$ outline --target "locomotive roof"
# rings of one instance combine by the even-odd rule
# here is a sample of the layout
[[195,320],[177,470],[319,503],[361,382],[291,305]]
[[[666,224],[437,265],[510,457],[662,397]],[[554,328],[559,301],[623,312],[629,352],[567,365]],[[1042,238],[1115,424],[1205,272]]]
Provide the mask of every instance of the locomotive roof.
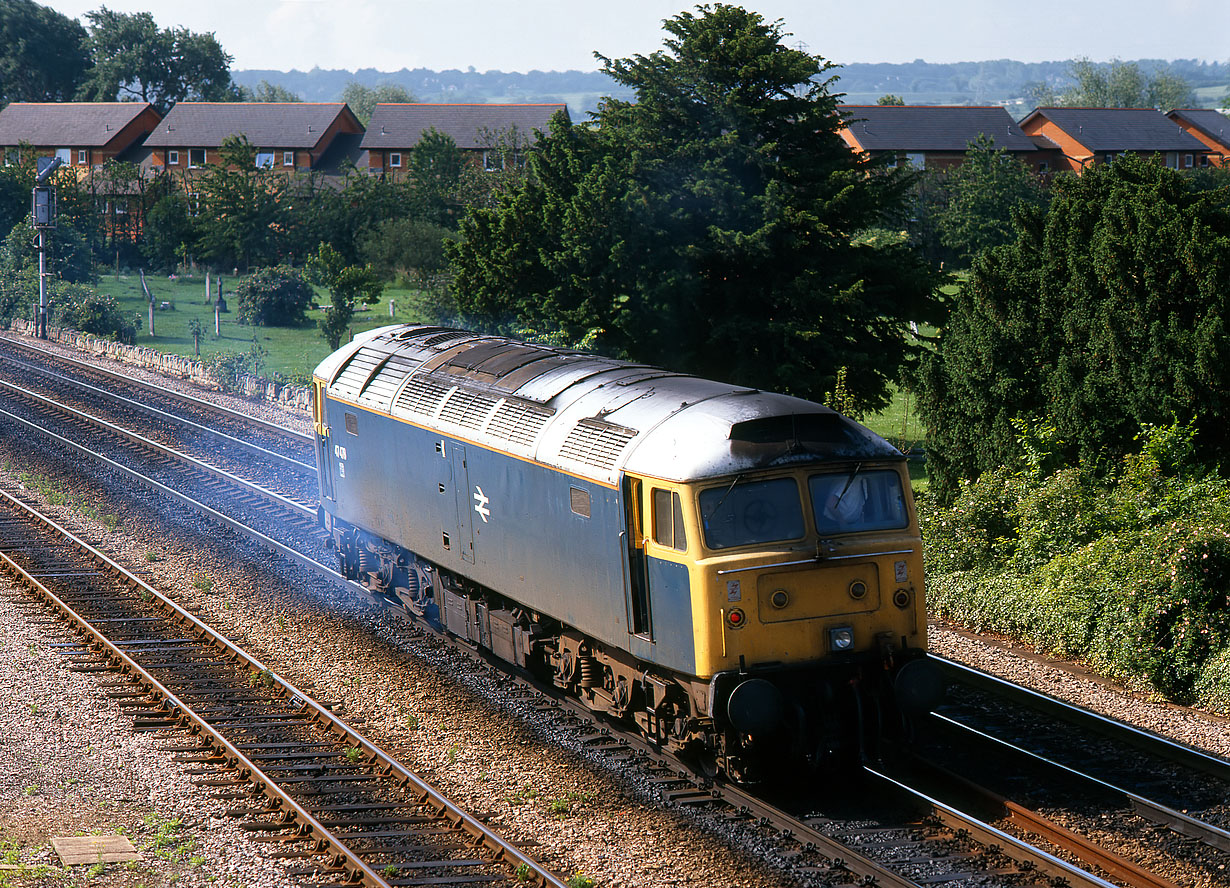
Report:
[[797,462],[901,458],[900,452],[861,425],[818,403],[588,354],[436,326],[395,325],[366,332],[325,359],[316,369],[316,376],[327,381],[329,396],[609,484],[615,484],[623,471],[675,481],[693,481]]

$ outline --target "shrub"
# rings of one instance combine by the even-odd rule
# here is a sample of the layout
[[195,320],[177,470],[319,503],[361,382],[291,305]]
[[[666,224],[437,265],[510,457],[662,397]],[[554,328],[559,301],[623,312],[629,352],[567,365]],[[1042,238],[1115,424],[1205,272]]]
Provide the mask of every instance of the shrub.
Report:
[[113,297],[98,292],[84,285],[59,282],[54,288],[50,323],[126,343],[133,343],[137,329],[131,319],[122,312]]
[[919,499],[926,551],[931,612],[974,628],[1008,634],[1060,655],[1077,658],[1111,677],[1146,683],[1171,699],[1227,709],[1230,691],[1230,481],[1203,472],[1191,459],[1190,434],[1179,423],[1143,429],[1140,452],[1109,465],[1107,479],[1073,467],[1045,476],[1027,469],[1019,474],[1002,468],[960,485],[950,504],[929,496]]
[[266,326],[296,326],[306,321],[306,311],[315,297],[315,293],[301,272],[288,266],[281,265],[262,269],[241,279],[235,289],[238,316],[247,323]]

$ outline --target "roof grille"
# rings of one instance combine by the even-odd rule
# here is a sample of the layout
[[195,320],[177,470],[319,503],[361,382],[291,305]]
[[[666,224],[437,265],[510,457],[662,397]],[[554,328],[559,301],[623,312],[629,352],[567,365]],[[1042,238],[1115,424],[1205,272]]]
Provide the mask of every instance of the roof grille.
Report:
[[491,396],[463,389],[456,388],[441,410],[439,419],[473,430],[480,430],[498,399]]
[[354,353],[334,381],[330,389],[331,394],[352,400],[357,399],[373,371],[387,355],[387,352],[363,347]]
[[402,383],[416,365],[411,360],[396,354],[389,357],[367,385],[363,393],[364,400],[372,400],[386,407],[390,404],[398,386]]
[[571,430],[560,451],[560,457],[568,459],[603,470],[612,469],[629,441],[638,433],[634,430],[597,420],[583,419]]
[[542,428],[554,412],[521,401],[505,399],[490,419],[486,431],[492,438],[527,447],[532,446]]
[[452,387],[447,385],[442,385],[428,377],[422,376],[415,376],[408,384],[397,399],[396,406],[408,412],[425,416],[434,416],[441,403]]
[[454,330],[435,334],[426,338],[422,341],[421,345],[430,347],[434,347],[446,342],[472,337],[476,334],[466,331],[458,331]]

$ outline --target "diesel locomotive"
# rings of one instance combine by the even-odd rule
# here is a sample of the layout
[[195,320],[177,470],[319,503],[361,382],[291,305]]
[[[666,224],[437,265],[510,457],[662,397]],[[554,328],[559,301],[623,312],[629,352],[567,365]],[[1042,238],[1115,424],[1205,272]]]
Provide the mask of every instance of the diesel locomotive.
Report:
[[395,325],[367,332],[326,358],[313,373],[321,523],[332,538],[342,572],[381,598],[574,694],[591,708],[634,723],[651,740],[738,780],[757,780],[773,762],[805,763],[820,768],[900,730],[913,711],[929,707],[937,690],[927,662],[921,543],[904,456],[864,427],[817,403],[592,355],[436,326]]

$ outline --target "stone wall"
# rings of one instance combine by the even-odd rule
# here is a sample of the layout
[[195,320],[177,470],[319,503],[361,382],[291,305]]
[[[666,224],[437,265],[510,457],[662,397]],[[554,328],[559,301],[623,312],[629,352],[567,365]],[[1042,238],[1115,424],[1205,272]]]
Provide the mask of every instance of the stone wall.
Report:
[[[126,345],[66,328],[48,327],[48,339],[98,357],[106,357],[121,363],[136,366],[170,377],[189,380],[204,387],[217,390],[222,388],[205,365],[198,361],[184,356],[164,353],[148,347]],[[281,384],[258,377],[244,376],[239,381],[240,393],[246,397],[278,403],[289,408],[309,412],[313,409],[311,388]],[[30,321],[15,318],[8,327],[14,332],[28,336],[35,336],[35,325]]]

